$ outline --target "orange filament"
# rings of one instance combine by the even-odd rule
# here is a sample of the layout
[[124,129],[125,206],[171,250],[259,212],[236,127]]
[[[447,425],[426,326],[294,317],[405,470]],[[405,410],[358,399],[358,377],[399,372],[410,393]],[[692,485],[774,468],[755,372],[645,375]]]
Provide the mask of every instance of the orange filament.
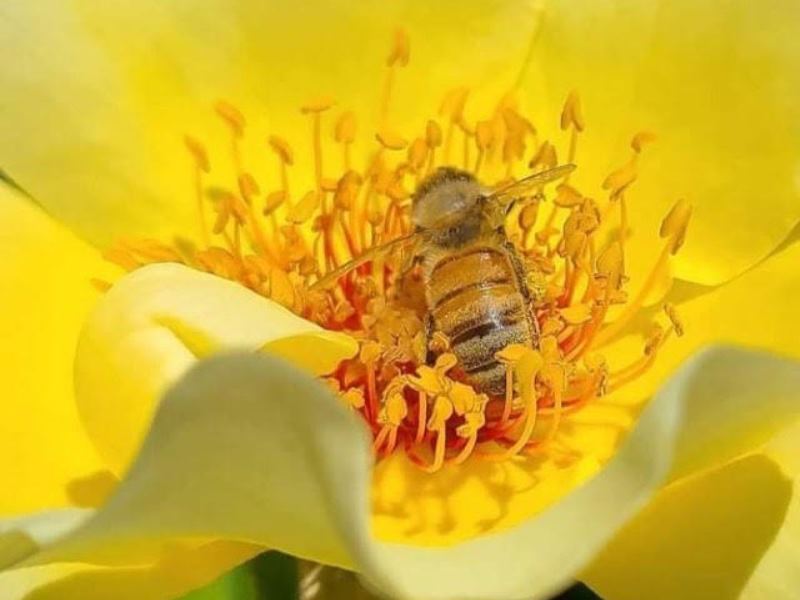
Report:
[[[184,142],[192,160],[192,191],[201,233],[197,247],[182,243],[179,248],[153,240],[120,241],[105,256],[129,271],[152,262],[178,262],[238,282],[328,329],[347,332],[360,341],[359,355],[342,363],[327,379],[344,404],[361,416],[373,436],[373,449],[378,460],[394,452],[406,452],[411,460],[428,472],[474,460],[507,460],[536,451],[575,457],[559,437],[561,424],[567,417],[610,391],[618,390],[648,371],[671,335],[683,333],[673,306],[664,307],[670,325],[647,338],[643,357],[614,371],[593,351],[622,334],[640,312],[684,238],[692,207],[679,201],[663,221],[660,234],[666,242],[653,270],[629,301],[624,261],[628,224],[627,194],[636,178],[636,160],[653,134],[639,133],[632,139],[633,158],[602,182],[610,197],[605,207],[571,185],[568,178],[555,188],[521,199],[506,221],[506,233],[522,260],[532,301],[529,312],[540,333],[533,347],[509,346],[494,357],[506,368],[505,394],[490,397],[471,387],[442,333],[434,331],[429,340],[423,324],[425,304],[406,296],[407,283],[421,287],[421,278],[403,252],[390,252],[349,271],[328,291],[311,288],[325,274],[382,243],[411,233],[412,193],[418,182],[439,166],[457,163],[490,187],[559,165],[557,144],[543,139],[508,94],[490,114],[467,119],[467,87],[448,92],[439,110],[444,128],[431,119],[416,136],[402,137],[391,128],[391,95],[410,52],[407,35],[399,31],[388,59],[376,126],[362,134],[375,145],[360,167],[353,150],[358,134],[355,114],[346,110],[335,116],[332,139],[324,137],[323,115],[336,104],[325,97],[305,104],[301,110],[310,120],[312,156],[307,158],[313,177],[303,193],[293,196],[289,184],[296,158],[288,141],[274,134],[263,137],[278,161],[270,188],[265,190],[245,168],[241,141],[250,134],[243,113],[227,102],[218,102],[215,110],[231,133],[227,160],[233,162],[235,182],[219,181],[203,143],[187,135]],[[579,135],[585,128],[579,96],[573,91],[564,104],[560,124],[567,136],[566,161],[575,162]],[[331,144],[340,148],[339,170],[322,158]],[[617,225],[620,233],[604,245],[605,231]],[[625,306],[612,321],[608,316],[615,305]],[[459,157],[453,144],[463,143]]]

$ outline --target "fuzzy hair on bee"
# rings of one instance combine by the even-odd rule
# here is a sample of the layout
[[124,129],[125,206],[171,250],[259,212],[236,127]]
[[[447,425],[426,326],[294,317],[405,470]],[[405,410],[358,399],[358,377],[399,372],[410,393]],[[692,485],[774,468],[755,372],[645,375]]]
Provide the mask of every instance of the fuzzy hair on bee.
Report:
[[452,167],[441,167],[421,183],[414,195],[411,218],[417,232],[432,242],[445,247],[458,247],[480,235],[483,224],[483,201],[488,191],[482,187],[472,174]]

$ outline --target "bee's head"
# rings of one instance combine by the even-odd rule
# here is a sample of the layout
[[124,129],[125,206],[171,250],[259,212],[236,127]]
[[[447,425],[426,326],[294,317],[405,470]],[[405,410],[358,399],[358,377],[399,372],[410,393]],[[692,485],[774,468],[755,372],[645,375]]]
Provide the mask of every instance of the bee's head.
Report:
[[480,219],[484,191],[480,184],[470,173],[450,167],[441,167],[422,182],[414,194],[412,213],[413,224],[419,231],[441,231],[458,228]]

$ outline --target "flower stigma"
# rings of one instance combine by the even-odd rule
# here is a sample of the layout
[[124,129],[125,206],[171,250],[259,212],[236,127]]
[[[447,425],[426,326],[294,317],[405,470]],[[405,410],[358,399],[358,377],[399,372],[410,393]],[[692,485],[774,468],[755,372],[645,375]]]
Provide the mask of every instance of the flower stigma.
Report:
[[[311,133],[311,156],[300,157],[285,138],[271,134],[262,145],[273,156],[275,173],[258,175],[248,171],[241,141],[248,134],[247,118],[234,104],[219,100],[214,111],[229,132],[229,144],[217,158],[236,174],[227,187],[208,184],[213,165],[208,149],[197,138],[185,136],[200,235],[195,242],[138,239],[118,242],[105,256],[129,271],[156,262],[177,262],[239,283],[324,328],[346,332],[359,341],[359,351],[324,379],[342,402],[361,417],[371,433],[376,461],[401,452],[423,471],[432,472],[471,461],[506,461],[526,456],[547,455],[568,461],[572,453],[557,437],[566,417],[641,377],[653,364],[670,336],[683,334],[674,306],[664,306],[663,321],[647,338],[641,356],[626,364],[610,365],[602,351],[640,315],[668,262],[683,243],[691,212],[690,204],[679,200],[661,223],[663,247],[648,277],[631,293],[625,265],[629,242],[628,193],[637,176],[638,159],[655,137],[646,131],[632,136],[629,161],[602,181],[603,198],[588,197],[572,183],[573,170],[516,198],[500,225],[521,266],[520,281],[530,300],[525,309],[536,333],[531,344],[511,343],[488,352],[484,361],[502,369],[503,391],[476,386],[457,351],[458,339],[429,324],[424,271],[399,241],[414,236],[413,208],[416,192],[441,166],[454,167],[470,174],[488,190],[501,190],[516,180],[566,164],[579,166],[578,144],[585,125],[579,94],[572,92],[564,103],[559,124],[567,143],[563,147],[541,136],[512,93],[505,96],[483,118],[468,118],[466,108],[471,90],[458,88],[446,93],[437,116],[407,138],[391,128],[392,92],[411,52],[407,34],[399,29],[388,57],[370,153],[360,165],[355,152],[360,120],[352,111],[338,111],[332,98],[317,98],[300,107]],[[305,160],[314,179],[302,193],[290,188],[290,172]],[[473,302],[496,302],[499,296],[480,288]],[[268,188],[262,184],[272,175],[277,184]],[[369,259],[345,266],[369,252]],[[328,286],[318,283],[338,273]]]

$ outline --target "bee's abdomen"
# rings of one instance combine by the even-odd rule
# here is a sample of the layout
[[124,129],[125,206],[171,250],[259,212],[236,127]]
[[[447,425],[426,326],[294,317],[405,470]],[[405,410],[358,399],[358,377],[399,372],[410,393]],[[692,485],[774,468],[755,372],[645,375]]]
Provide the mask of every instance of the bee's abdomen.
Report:
[[430,272],[428,284],[428,302],[433,314],[435,327],[448,336],[452,349],[472,383],[479,391],[501,396],[505,390],[505,369],[495,358],[495,353],[514,343],[532,345],[533,337],[527,306],[519,289],[513,268],[505,254],[497,249],[487,247],[469,250],[457,255],[449,255],[438,262]]

